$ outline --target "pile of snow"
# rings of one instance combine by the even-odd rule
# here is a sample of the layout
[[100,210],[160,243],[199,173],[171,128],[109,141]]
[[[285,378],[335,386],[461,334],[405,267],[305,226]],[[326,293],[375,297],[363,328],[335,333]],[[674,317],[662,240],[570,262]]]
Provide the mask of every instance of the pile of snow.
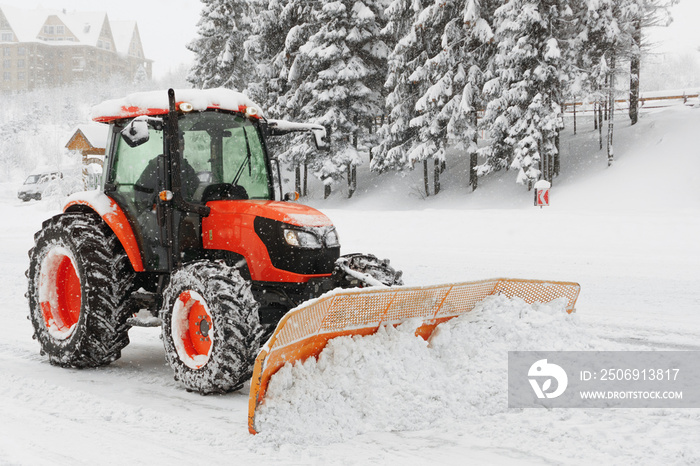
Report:
[[414,334],[423,321],[419,319],[410,320],[397,327],[383,325],[377,333],[369,336],[341,337],[331,340],[319,356],[294,365],[288,364],[272,377],[266,397],[256,416],[256,423],[262,437],[282,443],[324,443],[344,440],[369,431],[408,431],[434,428],[447,420],[467,419],[508,412],[507,375],[508,351],[587,350],[611,348],[612,343],[601,341],[580,328],[576,314],[566,314],[566,300],[557,300],[547,304],[529,305],[519,298],[510,299],[502,296],[489,296],[471,312],[439,325],[427,342]]

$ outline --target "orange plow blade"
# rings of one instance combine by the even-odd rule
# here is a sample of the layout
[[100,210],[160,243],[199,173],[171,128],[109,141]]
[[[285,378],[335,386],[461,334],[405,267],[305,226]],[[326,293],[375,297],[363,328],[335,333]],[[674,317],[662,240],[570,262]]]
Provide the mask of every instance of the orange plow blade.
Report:
[[578,283],[516,279],[493,279],[480,281],[421,287],[402,287],[335,290],[290,311],[281,319],[275,331],[256,358],[249,400],[249,432],[256,435],[255,411],[263,402],[271,377],[285,364],[317,356],[332,338],[348,335],[367,335],[375,333],[382,324],[397,325],[408,319],[419,317],[423,319],[423,325],[417,329],[416,334],[427,339],[438,324],[471,311],[478,302],[491,295],[503,295],[510,298],[519,297],[529,304],[538,302],[545,303],[561,298],[567,298],[567,312],[572,313],[581,288]]

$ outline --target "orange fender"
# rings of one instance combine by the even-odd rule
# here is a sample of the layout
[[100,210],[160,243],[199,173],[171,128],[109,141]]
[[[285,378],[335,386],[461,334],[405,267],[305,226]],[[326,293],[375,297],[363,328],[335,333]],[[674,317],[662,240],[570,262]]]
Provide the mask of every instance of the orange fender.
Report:
[[144,271],[143,262],[139,246],[130,224],[126,216],[123,211],[114,200],[102,192],[98,191],[88,191],[74,194],[70,196],[63,210],[66,212],[77,210],[78,205],[87,207],[98,214],[107,224],[115,234],[123,247],[135,272],[140,272]]

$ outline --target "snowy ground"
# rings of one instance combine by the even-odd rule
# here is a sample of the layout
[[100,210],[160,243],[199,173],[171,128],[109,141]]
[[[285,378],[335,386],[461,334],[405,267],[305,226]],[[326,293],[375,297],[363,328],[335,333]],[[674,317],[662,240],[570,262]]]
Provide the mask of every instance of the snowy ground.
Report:
[[552,191],[550,208],[533,208],[531,195],[513,184],[514,172],[487,179],[474,194],[458,187],[454,169],[444,180],[445,192],[435,198],[416,200],[420,174],[371,178],[360,173],[359,181],[370,180],[351,201],[311,201],[329,215],[340,231],[343,253],[364,251],[391,258],[411,285],[506,276],[577,281],[583,287],[573,319],[544,309],[524,309],[530,320],[513,319],[517,304],[505,302],[488,303],[478,316],[451,324],[429,348],[400,330],[391,330],[360,342],[337,341],[318,364],[331,371],[336,385],[305,380],[304,371],[286,371],[277,383],[309,388],[289,399],[270,399],[260,436],[247,434],[247,389],[230,395],[202,397],[183,390],[174,382],[156,330],[131,329],[131,342],[118,362],[99,370],[66,370],[50,366],[31,337],[25,298],[27,255],[35,231],[58,207],[50,201],[23,203],[15,199],[16,183],[0,184],[0,243],[3,324],[0,334],[0,464],[213,464],[265,462],[273,464],[464,464],[469,461],[493,464],[700,464],[700,409],[515,410],[507,408],[504,363],[508,349],[660,349],[700,350],[700,123],[700,110],[685,107],[646,114],[635,128],[621,121],[616,128],[617,153],[614,167],[607,168],[604,153],[596,151],[597,137],[588,127],[564,138],[563,172]]

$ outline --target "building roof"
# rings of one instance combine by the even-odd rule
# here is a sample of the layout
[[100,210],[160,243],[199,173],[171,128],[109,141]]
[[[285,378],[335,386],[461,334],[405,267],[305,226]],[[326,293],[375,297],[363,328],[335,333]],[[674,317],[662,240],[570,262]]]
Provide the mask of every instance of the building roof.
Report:
[[70,140],[67,145],[67,147],[79,132],[80,132],[90,145],[94,148],[102,149],[106,148],[108,136],[108,127],[105,125],[97,123],[89,123],[87,124],[82,124],[77,126],[73,132]]
[[93,147],[98,148],[105,148],[107,143],[108,135],[108,129],[105,125],[97,123],[89,123],[87,124],[83,124],[78,126],[78,130],[80,130]]
[[[59,10],[41,8],[31,9],[23,9],[0,4],[0,17],[4,16],[11,30],[14,34],[13,42],[39,42],[52,45],[87,45],[111,50],[123,55],[131,55],[144,59],[138,32],[137,23],[133,21],[110,21],[106,12],[86,12]],[[49,40],[47,36],[43,31],[44,25],[64,25],[66,30],[64,36],[56,36],[56,40]],[[110,43],[109,47],[104,43]]]
[[62,13],[56,14],[55,12],[52,14],[57,16],[77,38],[80,43],[92,46],[97,46],[103,27],[110,25],[106,12],[80,12]]
[[137,29],[137,23],[134,21],[111,21],[111,28],[116,47],[119,52],[120,53],[128,55],[133,41],[135,40],[135,36]]
[[24,42],[35,41],[48,15],[41,16],[33,13],[38,10],[25,10],[0,4],[0,12],[4,15],[8,22],[17,42]]

